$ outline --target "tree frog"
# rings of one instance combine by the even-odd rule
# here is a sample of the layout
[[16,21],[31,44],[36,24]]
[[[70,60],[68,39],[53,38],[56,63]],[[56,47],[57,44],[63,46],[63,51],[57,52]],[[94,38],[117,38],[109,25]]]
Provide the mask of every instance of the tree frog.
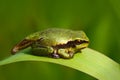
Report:
[[50,28],[39,32],[34,33],[28,36],[16,45],[15,46],[12,50],[12,54],[14,54],[23,49],[28,48],[26,47],[31,47],[32,54],[35,55],[42,56],[46,56],[54,58],[61,58],[68,59],[73,57],[75,53],[79,52],[82,49],[87,47],[89,43],[89,40],[85,33],[82,31],[75,31],[67,29],[54,28]]

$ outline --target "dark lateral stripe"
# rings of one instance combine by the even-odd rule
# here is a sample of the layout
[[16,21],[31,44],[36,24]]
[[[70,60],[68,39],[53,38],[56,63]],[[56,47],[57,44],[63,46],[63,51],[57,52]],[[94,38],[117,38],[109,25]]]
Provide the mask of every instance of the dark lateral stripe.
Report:
[[18,45],[19,46],[23,46],[27,44],[29,44],[33,41],[31,40],[29,40],[25,39],[21,41]]
[[73,47],[73,48],[77,46],[75,45],[79,45],[83,43],[90,43],[88,41],[82,40],[79,41],[77,40],[73,41],[70,41],[66,44],[60,44],[52,47],[59,49],[60,48],[66,48]]

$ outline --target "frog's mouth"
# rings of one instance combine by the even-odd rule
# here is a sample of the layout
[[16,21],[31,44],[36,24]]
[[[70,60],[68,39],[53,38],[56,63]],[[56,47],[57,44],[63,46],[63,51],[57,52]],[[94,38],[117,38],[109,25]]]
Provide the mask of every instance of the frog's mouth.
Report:
[[[89,41],[81,40],[76,40],[74,41],[69,41],[65,44],[61,44],[54,46],[53,47],[57,49],[64,48],[62,49],[67,48],[71,48],[69,47],[75,48],[77,44],[78,45],[87,44],[90,42]],[[84,46],[80,48],[84,48],[88,46],[88,45]]]

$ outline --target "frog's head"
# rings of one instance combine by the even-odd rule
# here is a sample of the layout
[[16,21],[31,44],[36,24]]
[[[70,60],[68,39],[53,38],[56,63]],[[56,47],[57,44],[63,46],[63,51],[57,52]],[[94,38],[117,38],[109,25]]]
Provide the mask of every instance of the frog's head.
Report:
[[89,44],[89,39],[85,33],[84,31],[75,31],[74,36],[73,34],[73,39],[74,43],[77,43],[76,46],[77,49],[81,49],[87,47]]
[[32,45],[35,41],[39,39],[39,33],[38,32],[33,34],[32,34],[28,36],[20,42],[13,47],[11,51],[12,54],[14,54],[19,51],[28,47]]
[[73,36],[75,40],[79,40],[88,41],[89,43],[89,38],[87,36],[84,31],[75,31]]

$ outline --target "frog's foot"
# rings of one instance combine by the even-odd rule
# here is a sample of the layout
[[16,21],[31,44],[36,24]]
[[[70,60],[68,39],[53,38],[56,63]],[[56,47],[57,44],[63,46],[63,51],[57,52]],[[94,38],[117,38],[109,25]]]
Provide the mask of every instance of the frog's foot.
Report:
[[58,54],[54,53],[52,55],[53,58],[60,58],[60,56]]
[[59,54],[57,54],[57,50],[54,50],[54,51],[51,55],[52,58],[57,58],[55,59],[60,58]]
[[71,58],[73,57],[74,53],[74,52],[67,49],[59,49],[58,52],[59,56],[66,59]]

